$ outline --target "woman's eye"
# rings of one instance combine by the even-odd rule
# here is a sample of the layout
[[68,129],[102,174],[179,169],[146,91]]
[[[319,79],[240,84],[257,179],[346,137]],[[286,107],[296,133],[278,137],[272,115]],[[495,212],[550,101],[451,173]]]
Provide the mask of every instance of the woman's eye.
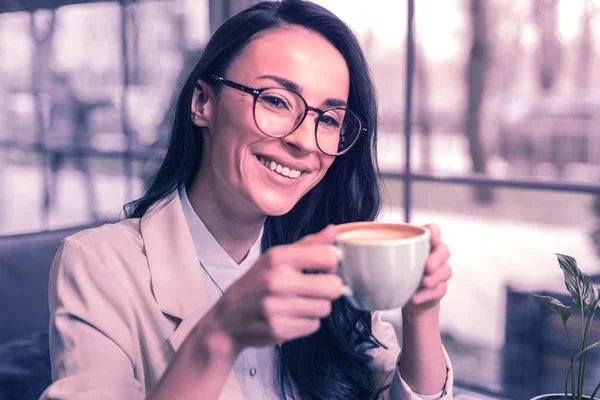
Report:
[[340,123],[334,118],[330,116],[324,115],[321,119],[321,123],[323,123],[330,127],[337,128],[341,127],[340,126]]
[[266,103],[271,106],[278,108],[289,108],[286,101],[284,99],[274,96],[264,96],[260,99]]

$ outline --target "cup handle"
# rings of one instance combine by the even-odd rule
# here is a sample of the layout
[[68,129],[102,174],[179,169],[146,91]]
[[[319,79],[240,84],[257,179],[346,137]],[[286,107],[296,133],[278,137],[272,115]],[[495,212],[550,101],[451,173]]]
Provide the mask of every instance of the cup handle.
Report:
[[343,285],[342,288],[342,295],[348,297],[353,297],[354,294],[353,293],[352,289],[346,285]]

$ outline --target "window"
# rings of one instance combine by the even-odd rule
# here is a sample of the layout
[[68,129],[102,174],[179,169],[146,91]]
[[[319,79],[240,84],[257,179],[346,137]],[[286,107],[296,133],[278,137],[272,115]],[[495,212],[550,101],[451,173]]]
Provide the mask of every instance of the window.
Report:
[[[353,27],[366,52],[380,97],[379,156],[387,193],[383,220],[406,221],[407,214],[414,223],[438,222],[452,253],[453,278],[442,306],[441,324],[446,347],[453,361],[457,385],[508,398],[525,398],[563,390],[568,354],[562,331],[556,328],[556,319],[533,301],[532,294],[543,292],[565,295],[562,273],[553,252],[574,255],[582,269],[599,281],[600,210],[592,206],[600,201],[600,161],[594,153],[600,146],[597,117],[600,99],[593,94],[599,83],[588,71],[595,71],[597,45],[586,45],[596,34],[597,18],[578,1],[450,1],[420,0],[414,2],[413,34],[415,42],[410,143],[407,147],[405,128],[408,2],[318,0]],[[588,368],[587,392],[592,392],[600,377],[599,370]],[[580,28],[589,22],[590,30]]]
[[[396,2],[385,0],[314,0],[343,18],[358,35],[372,70],[380,97],[379,156],[386,192],[383,220],[439,223],[452,252],[453,279],[443,304],[441,322],[446,347],[453,361],[457,385],[514,399],[562,390],[566,350],[554,318],[534,303],[532,294],[544,291],[564,296],[564,284],[553,252],[573,255],[584,271],[600,280],[600,179],[599,80],[592,72],[598,70],[598,4],[582,0],[530,1],[427,0]],[[251,1],[147,0],[114,2],[60,1],[38,0],[0,4],[0,162],[0,234],[19,233],[84,223],[94,219],[117,219],[123,204],[139,195],[143,181],[155,168],[164,149],[173,92],[197,60],[216,20]],[[408,80],[412,85],[410,135],[406,135],[407,63],[416,67]],[[597,384],[600,372],[590,368],[588,385]],[[414,54],[405,46],[410,31],[415,44]],[[411,26],[408,11],[408,4],[415,6]]]

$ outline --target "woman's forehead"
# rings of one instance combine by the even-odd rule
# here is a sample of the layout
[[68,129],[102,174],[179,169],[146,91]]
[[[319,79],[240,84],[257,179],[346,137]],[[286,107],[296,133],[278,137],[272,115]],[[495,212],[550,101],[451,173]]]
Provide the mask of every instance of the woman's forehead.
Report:
[[318,97],[320,94],[347,98],[349,87],[349,74],[347,65],[342,55],[334,46],[318,33],[299,27],[292,27],[283,29],[278,29],[262,34],[250,43],[232,64],[229,71],[230,79],[241,79],[249,84],[259,84],[262,80],[266,85],[267,81],[258,77],[268,75],[273,75],[282,77],[297,84],[302,89],[303,95]]

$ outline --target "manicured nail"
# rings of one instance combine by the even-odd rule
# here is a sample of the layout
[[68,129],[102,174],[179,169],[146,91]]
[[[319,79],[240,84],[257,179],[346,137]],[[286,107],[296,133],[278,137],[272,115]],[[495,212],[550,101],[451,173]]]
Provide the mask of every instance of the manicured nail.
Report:
[[334,245],[332,245],[330,246],[334,249],[338,256],[338,261],[342,261],[344,255],[342,250],[338,247]]
[[342,293],[341,291],[342,296],[351,297],[353,296],[353,292],[348,286],[344,285],[342,287]]

